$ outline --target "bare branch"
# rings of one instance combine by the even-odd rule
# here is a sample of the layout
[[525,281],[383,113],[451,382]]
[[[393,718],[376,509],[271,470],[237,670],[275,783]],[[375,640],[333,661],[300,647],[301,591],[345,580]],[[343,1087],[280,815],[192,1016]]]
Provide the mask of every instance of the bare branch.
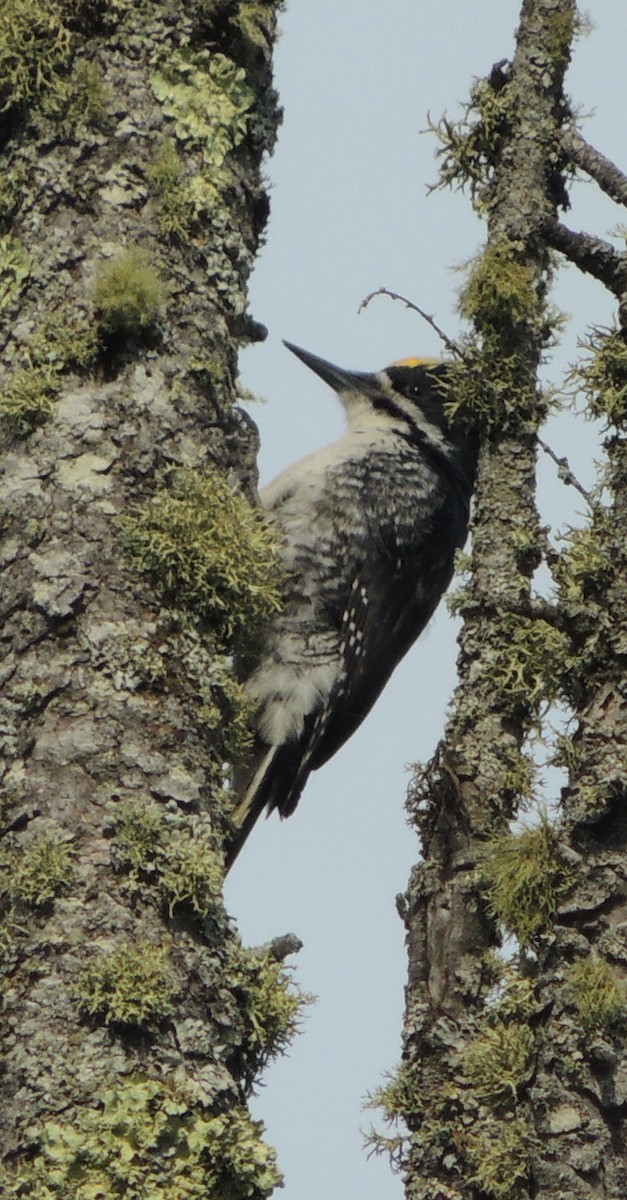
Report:
[[437,324],[432,316],[428,314],[418,306],[407,298],[384,287],[380,287],[366,296],[357,309],[358,314],[367,307],[373,298],[379,295],[384,295],[394,300],[400,301],[409,309],[415,312],[423,318],[435,332],[451,353],[462,360],[465,357],[455,342],[451,340]]
[[596,278],[605,285],[618,301],[624,303],[627,292],[627,256],[621,253],[610,243],[594,235],[573,231],[563,224],[557,221],[546,230],[547,238],[551,245],[582,270]]
[[541,620],[559,630],[564,630],[567,626],[567,617],[563,609],[555,603],[540,596],[509,596],[503,603],[495,604],[492,594],[476,587],[470,599],[464,601],[463,612],[466,618],[483,614],[501,618],[508,614],[530,620]]
[[562,141],[564,148],[574,164],[578,166],[583,170],[598,184],[601,189],[617,203],[627,207],[627,176],[610,160],[593,147],[575,130],[570,130],[564,134]]
[[261,959],[267,958],[278,962],[282,962],[290,955],[298,953],[303,947],[303,943],[294,933],[288,933],[276,937],[258,947],[255,947],[252,952]]

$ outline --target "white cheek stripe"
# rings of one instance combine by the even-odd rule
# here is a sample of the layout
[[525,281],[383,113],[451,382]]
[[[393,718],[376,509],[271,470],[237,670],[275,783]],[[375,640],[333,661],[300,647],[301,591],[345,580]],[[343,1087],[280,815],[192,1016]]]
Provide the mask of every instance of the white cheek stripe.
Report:
[[419,407],[401,395],[393,391],[387,379],[384,374],[381,378],[383,389],[406,419],[408,423],[421,431],[431,443],[435,445],[443,454],[450,456],[451,450],[450,444],[443,433],[424,416]]

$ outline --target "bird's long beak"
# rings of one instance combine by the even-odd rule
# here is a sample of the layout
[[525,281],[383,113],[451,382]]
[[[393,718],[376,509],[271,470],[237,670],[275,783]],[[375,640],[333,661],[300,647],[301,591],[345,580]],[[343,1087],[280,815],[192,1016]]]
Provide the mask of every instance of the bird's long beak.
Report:
[[368,373],[349,371],[336,366],[328,361],[285,340],[283,344],[305,364],[337,392],[356,391],[365,391],[375,383],[373,375]]

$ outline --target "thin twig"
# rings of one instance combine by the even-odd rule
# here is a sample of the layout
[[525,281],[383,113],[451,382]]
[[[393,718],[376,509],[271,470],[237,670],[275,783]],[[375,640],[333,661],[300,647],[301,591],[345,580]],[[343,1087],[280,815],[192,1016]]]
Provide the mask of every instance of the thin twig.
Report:
[[437,324],[432,316],[428,314],[418,306],[407,298],[384,287],[380,287],[366,296],[357,309],[358,314],[367,307],[372,299],[379,295],[384,295],[401,302],[409,309],[415,312],[423,318],[436,333],[451,353],[464,360],[464,355],[455,342],[451,340]]
[[576,488],[590,506],[592,506],[592,501],[590,493],[579,482],[573,473],[566,457],[559,457],[548,444],[544,442],[542,438],[538,437],[538,443],[544,452],[551,458],[558,468],[558,478],[566,485],[570,485]]

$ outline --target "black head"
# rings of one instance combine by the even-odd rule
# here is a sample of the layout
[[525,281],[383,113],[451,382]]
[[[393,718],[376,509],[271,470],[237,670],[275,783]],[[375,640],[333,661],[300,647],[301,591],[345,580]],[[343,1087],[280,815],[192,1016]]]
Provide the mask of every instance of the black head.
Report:
[[345,370],[288,342],[283,342],[293,353],[339,394],[350,417],[351,404],[361,396],[372,407],[387,414],[400,428],[401,435],[421,446],[425,453],[435,454],[442,462],[445,458],[453,469],[459,470],[471,488],[476,464],[477,441],[468,430],[451,423],[447,416],[446,400],[450,397],[447,382],[449,363],[433,358],[410,358],[396,362],[378,373],[368,373]]
[[432,358],[409,358],[392,364],[382,372],[391,385],[392,393],[402,398],[421,413],[422,417],[442,433],[449,433],[449,426],[445,411],[445,402],[447,398],[447,388],[446,384],[448,363]]
[[445,413],[445,401],[447,397],[446,379],[449,365],[445,362],[434,358],[409,358],[394,363],[380,372],[357,372],[338,367],[334,364],[288,342],[284,342],[285,346],[339,394],[355,394],[364,396],[373,407],[391,411],[396,407],[397,415],[415,419],[419,417],[430,424],[442,435],[450,432]]

